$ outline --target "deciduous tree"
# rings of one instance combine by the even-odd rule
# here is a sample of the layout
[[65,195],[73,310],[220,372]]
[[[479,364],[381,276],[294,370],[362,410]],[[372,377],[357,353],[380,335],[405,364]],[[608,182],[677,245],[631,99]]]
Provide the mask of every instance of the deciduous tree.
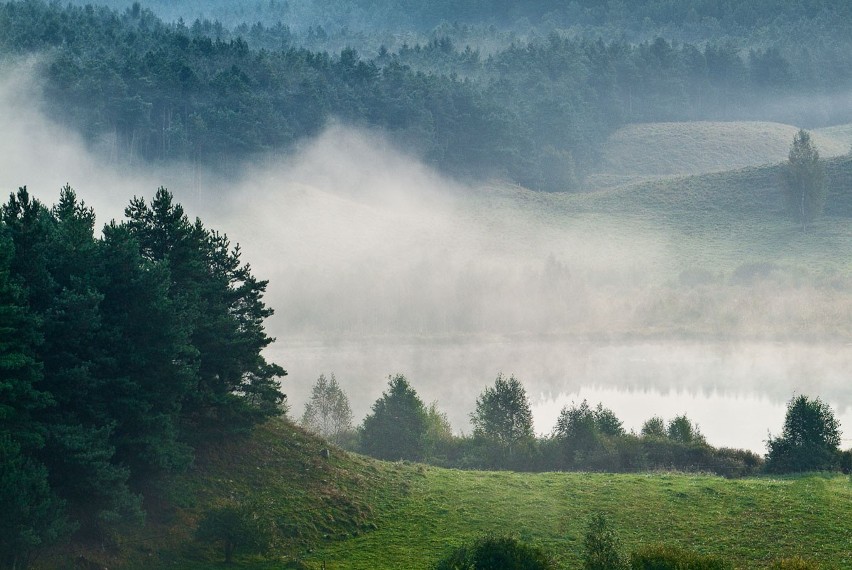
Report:
[[320,375],[313,387],[310,400],[306,403],[301,422],[305,428],[323,437],[336,445],[340,445],[345,434],[352,429],[352,413],[348,398],[338,384],[333,372],[328,380],[324,375]]
[[768,450],[766,468],[770,472],[794,472],[836,469],[838,462],[841,431],[831,407],[817,398],[812,400],[802,394],[793,398],[788,404],[782,434],[774,438],[770,436],[767,445]]
[[791,214],[801,225],[803,232],[815,218],[821,214],[825,205],[826,195],[824,166],[820,160],[819,153],[812,141],[809,133],[804,130],[800,130],[795,136],[782,174],[782,178],[787,206]]
[[477,399],[475,412],[470,415],[474,428],[474,435],[495,442],[506,450],[510,456],[519,444],[533,441],[534,435],[531,407],[524,388],[520,381],[513,376],[506,378],[501,372],[497,377],[493,387],[486,387]]

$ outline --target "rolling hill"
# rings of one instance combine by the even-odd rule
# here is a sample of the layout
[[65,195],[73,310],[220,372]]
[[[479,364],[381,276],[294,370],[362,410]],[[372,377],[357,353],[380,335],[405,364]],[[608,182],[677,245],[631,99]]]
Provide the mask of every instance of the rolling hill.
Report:
[[[799,128],[789,125],[767,122],[696,122],[631,124],[613,133],[603,146],[603,164],[600,168],[600,174],[623,177],[651,177],[689,175],[735,170],[746,167],[776,164],[786,159],[792,139]],[[823,158],[845,155],[850,149],[849,126],[842,126],[814,131],[812,136]]]
[[[429,568],[454,546],[488,532],[509,533],[549,549],[561,568],[578,568],[586,522],[591,514],[599,511],[609,516],[627,551],[647,543],[661,542],[728,557],[738,568],[767,569],[772,559],[797,555],[823,562],[826,568],[850,566],[848,544],[852,537],[852,490],[847,477],[814,475],[768,479],[727,480],[711,476],[664,473],[632,475],[565,473],[528,474],[449,470],[408,463],[385,463],[334,449],[327,460],[321,452],[326,443],[279,419],[257,429],[251,438],[224,442],[201,451],[193,468],[187,473],[160,481],[146,490],[149,518],[147,528],[119,533],[107,549],[103,543],[58,553],[40,563],[39,568],[65,567],[61,561],[73,557],[88,568],[289,568],[334,569]],[[233,566],[222,563],[220,549],[194,540],[194,529],[205,512],[224,504],[249,505],[257,519],[274,528],[275,544],[267,555],[237,555]]]

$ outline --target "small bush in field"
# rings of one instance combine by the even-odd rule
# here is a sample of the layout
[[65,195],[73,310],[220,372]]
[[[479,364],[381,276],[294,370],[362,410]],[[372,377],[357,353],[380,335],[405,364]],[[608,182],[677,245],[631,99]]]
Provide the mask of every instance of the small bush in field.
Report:
[[273,538],[269,524],[250,508],[242,505],[225,505],[206,512],[200,521],[195,535],[201,541],[221,544],[225,563],[231,563],[235,554],[239,551],[250,553],[265,553],[270,547]]
[[617,536],[610,526],[605,516],[599,513],[592,516],[584,541],[583,570],[620,570],[628,568],[620,551],[620,545]]
[[527,544],[513,537],[489,535],[478,540],[472,544],[459,547],[437,564],[436,570],[551,570],[555,567],[549,556],[541,549],[535,546]]
[[702,555],[688,550],[666,545],[654,545],[644,547],[632,553],[630,559],[630,570],[731,570],[733,566],[719,557],[710,555]]

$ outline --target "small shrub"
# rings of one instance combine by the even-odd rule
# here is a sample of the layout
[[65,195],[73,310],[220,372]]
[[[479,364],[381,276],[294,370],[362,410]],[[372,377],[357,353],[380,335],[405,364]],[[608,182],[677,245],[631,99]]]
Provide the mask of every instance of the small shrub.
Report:
[[617,536],[604,515],[599,513],[592,516],[584,541],[583,570],[617,570],[626,569],[627,567],[620,550],[620,544]]
[[654,545],[644,547],[632,553],[630,559],[630,570],[731,570],[733,566],[719,557],[710,555],[703,555],[676,547],[665,545]]
[[540,548],[523,542],[513,537],[489,535],[478,540],[472,544],[459,547],[437,564],[436,570],[551,570],[556,568],[549,556]]
[[225,563],[231,563],[238,550],[254,553],[265,553],[270,547],[273,537],[270,527],[259,515],[247,507],[239,505],[227,505],[207,511],[199,523],[196,533],[197,538],[201,541],[220,544],[223,550]]
[[852,473],[852,449],[848,450],[840,453],[839,465],[841,470],[844,474],[848,474]]

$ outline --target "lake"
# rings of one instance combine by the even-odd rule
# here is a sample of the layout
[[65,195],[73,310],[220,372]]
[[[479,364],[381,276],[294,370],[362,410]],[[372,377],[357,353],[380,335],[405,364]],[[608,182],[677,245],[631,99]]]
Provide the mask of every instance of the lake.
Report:
[[[434,401],[447,414],[456,433],[470,433],[469,415],[482,388],[493,383],[498,372],[516,376],[524,384],[531,402],[537,434],[550,433],[563,406],[586,399],[594,406],[599,402],[613,410],[627,429],[639,431],[643,422],[655,414],[667,419],[686,412],[713,446],[746,448],[763,454],[768,433],[780,434],[787,402],[795,393],[821,398],[832,406],[840,422],[852,437],[852,386],[847,377],[852,364],[852,345],[767,342],[713,342],[652,340],[607,342],[559,338],[493,337],[396,340],[384,338],[337,341],[282,339],[270,348],[269,356],[289,371],[283,385],[291,406],[291,417],[299,418],[318,374],[334,373],[349,398],[358,423],[386,387],[388,374],[404,373],[426,403]],[[852,447],[852,438],[844,437],[843,448]]]

